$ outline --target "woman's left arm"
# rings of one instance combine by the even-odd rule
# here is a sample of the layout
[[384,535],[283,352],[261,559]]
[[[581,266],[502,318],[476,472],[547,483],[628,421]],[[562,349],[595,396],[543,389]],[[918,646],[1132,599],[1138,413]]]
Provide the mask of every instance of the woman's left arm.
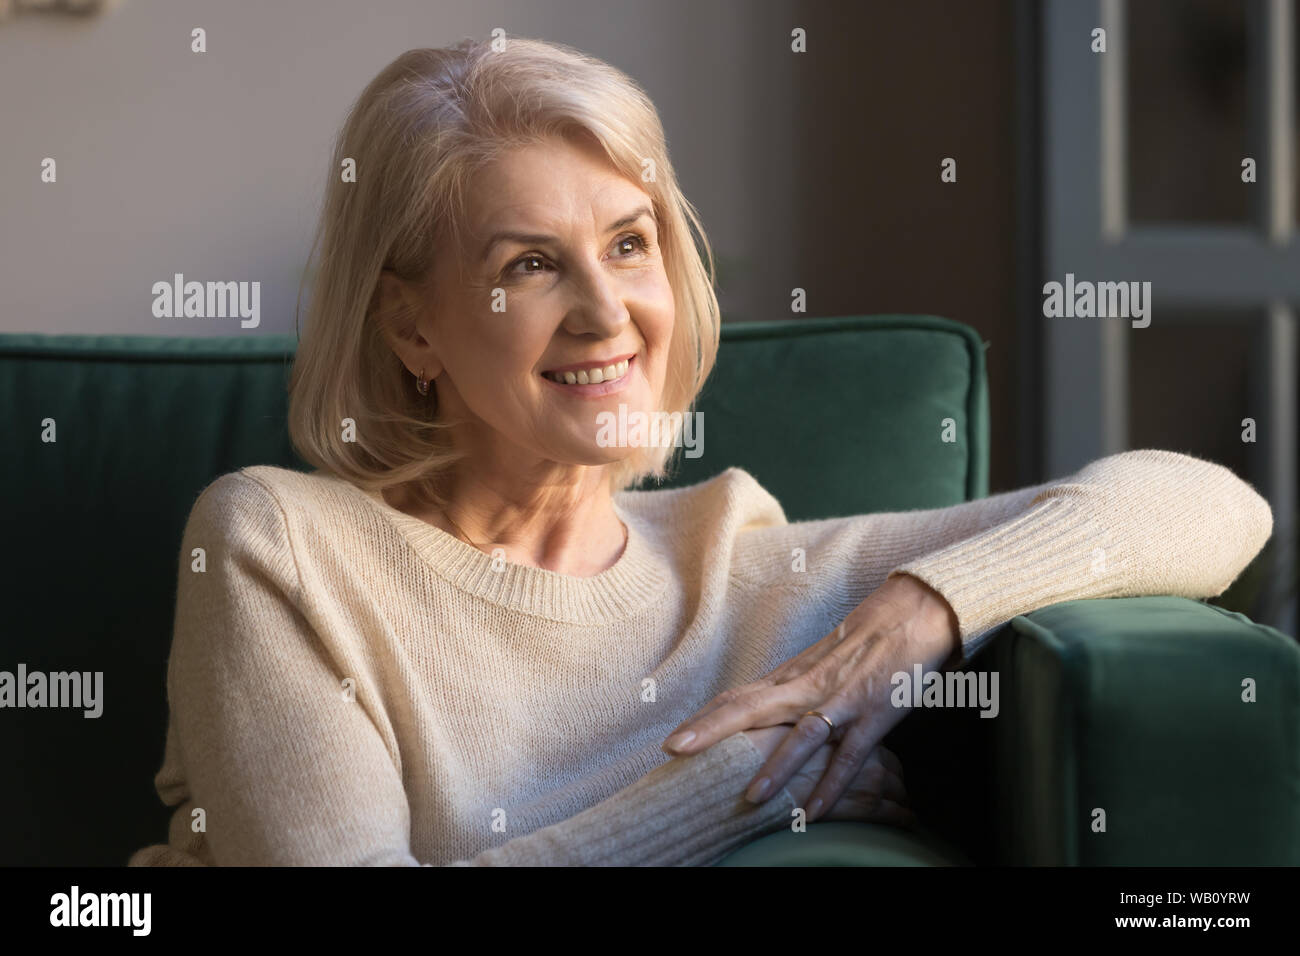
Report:
[[[689,745],[664,748],[678,754],[694,753],[738,731],[784,723],[795,724],[789,736],[760,770],[748,794],[759,801],[778,791],[830,734],[839,741],[837,752],[808,806],[809,820],[833,805],[881,738],[909,711],[888,704],[891,675],[921,665],[925,670],[967,658],[1009,618],[1070,599],[1157,595],[1203,598],[1221,594],[1260,551],[1272,533],[1273,517],[1267,501],[1226,467],[1181,453],[1141,449],[1105,457],[1060,480],[947,508],[864,516],[836,521],[819,565],[822,575],[844,574],[834,585],[838,594],[858,588],[865,596],[835,630],[760,680],[724,692],[672,733],[669,742],[693,732]],[[815,709],[836,725],[832,733],[824,720],[806,714]]]

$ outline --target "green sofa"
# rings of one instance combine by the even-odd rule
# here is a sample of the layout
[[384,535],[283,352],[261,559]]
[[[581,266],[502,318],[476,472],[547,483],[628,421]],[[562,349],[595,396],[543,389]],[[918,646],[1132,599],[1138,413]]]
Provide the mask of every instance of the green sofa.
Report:
[[[0,335],[3,424],[7,627],[0,631],[0,669],[103,671],[105,711],[95,720],[67,710],[0,710],[0,748],[11,776],[0,792],[0,865],[123,865],[135,848],[164,840],[168,813],[151,786],[161,761],[167,713],[163,682],[175,600],[177,548],[188,511],[202,487],[224,472],[259,463],[302,468],[289,446],[284,422],[293,337],[238,334],[223,339]],[[824,823],[759,839],[730,856],[723,865],[1139,864],[1300,864],[1300,650],[1289,636],[1202,602],[1154,597],[1062,603],[1012,620],[970,665],[1000,673],[1001,714],[980,720],[977,710],[917,709],[885,738],[903,760],[912,801],[924,826],[916,833],[867,824]],[[790,520],[951,505],[987,494],[988,417],[982,341],[969,327],[933,316],[876,316],[726,325],[718,367],[700,399],[707,427],[704,457],[685,460],[672,484],[694,483],[735,464],[746,468],[783,503]],[[1241,704],[1238,687],[1247,675],[1258,682],[1258,703]],[[957,422],[958,442],[938,441],[942,418]],[[1106,810],[1106,832],[1091,829],[1094,807]],[[57,441],[43,441],[49,418]]]

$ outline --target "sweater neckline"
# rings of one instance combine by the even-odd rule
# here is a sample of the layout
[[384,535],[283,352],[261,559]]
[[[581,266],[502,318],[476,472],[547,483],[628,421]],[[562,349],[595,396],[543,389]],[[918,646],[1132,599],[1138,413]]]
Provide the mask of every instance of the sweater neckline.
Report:
[[626,510],[614,496],[613,508],[627,529],[627,541],[621,555],[612,566],[590,577],[570,575],[504,560],[497,571],[493,569],[494,557],[435,526],[390,505],[379,491],[369,491],[339,479],[380,513],[432,571],[456,588],[493,605],[565,623],[594,624],[624,619],[644,609],[663,593],[670,580],[667,560],[642,528],[639,518]]

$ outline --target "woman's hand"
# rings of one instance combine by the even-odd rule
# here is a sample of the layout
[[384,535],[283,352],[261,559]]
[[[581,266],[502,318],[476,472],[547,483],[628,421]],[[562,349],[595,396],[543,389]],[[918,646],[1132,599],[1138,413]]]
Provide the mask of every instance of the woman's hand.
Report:
[[[878,746],[872,752],[838,801],[821,815],[821,819],[830,820],[878,822],[910,829],[916,825],[916,816],[910,808],[903,777],[903,768],[897,756],[882,746]],[[833,745],[826,743],[819,746],[812,756],[792,777],[786,785],[798,806],[807,810],[808,800],[829,763],[834,750]],[[744,735],[752,741],[765,758],[770,758],[787,734],[789,727],[783,725],[746,731]]]
[[[882,738],[908,711],[890,705],[891,676],[920,664],[927,671],[943,663],[960,645],[957,618],[945,598],[915,577],[903,574],[891,577],[858,606],[832,633],[756,682],[727,690],[673,731],[663,749],[678,756],[696,753],[737,732],[767,727],[785,733],[745,795],[760,803],[785,786],[833,736],[826,722],[808,712],[818,710],[834,723],[835,753],[825,770],[816,773],[820,781],[806,806],[810,823],[835,804],[865,766]],[[694,734],[689,741],[680,741],[685,734]]]

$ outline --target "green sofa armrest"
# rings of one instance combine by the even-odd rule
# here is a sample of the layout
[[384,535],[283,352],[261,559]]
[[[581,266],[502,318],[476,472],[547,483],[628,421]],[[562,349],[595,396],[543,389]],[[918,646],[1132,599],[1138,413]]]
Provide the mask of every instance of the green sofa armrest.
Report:
[[1000,672],[1002,711],[995,728],[998,845],[1009,863],[1064,865],[1295,865],[1300,862],[1300,647],[1291,636],[1206,603],[1174,596],[1068,601],[1013,619],[992,645],[991,668]]

